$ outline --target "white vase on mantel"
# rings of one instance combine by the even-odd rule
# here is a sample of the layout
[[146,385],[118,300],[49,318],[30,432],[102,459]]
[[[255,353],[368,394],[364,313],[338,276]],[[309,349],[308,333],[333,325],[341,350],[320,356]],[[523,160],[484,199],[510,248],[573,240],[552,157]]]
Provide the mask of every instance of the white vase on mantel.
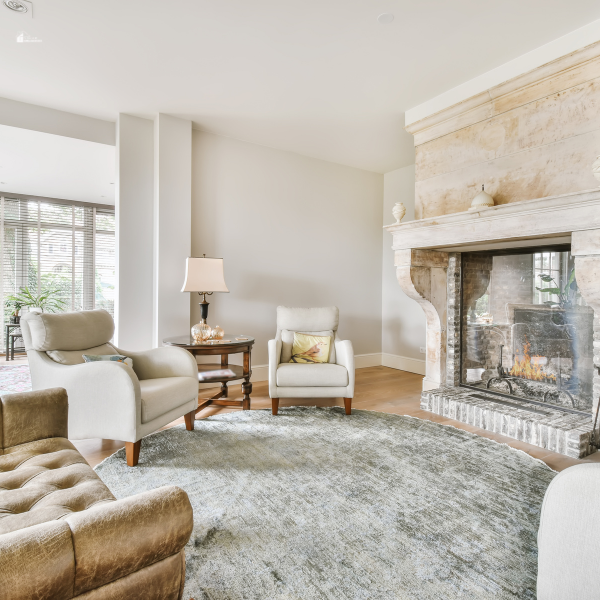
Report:
[[492,196],[486,192],[483,184],[481,191],[475,196],[469,209],[470,212],[475,211],[483,210],[494,206],[494,200]]
[[595,178],[599,181],[600,181],[600,155],[598,155],[592,166],[592,172]]
[[394,206],[392,210],[393,215],[396,220],[396,224],[399,224],[402,220],[406,213],[406,207],[401,202],[397,202]]

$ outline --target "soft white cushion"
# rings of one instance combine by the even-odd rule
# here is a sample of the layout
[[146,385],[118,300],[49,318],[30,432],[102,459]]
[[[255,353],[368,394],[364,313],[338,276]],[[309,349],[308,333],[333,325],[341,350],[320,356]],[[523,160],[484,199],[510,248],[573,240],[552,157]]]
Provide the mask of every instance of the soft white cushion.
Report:
[[68,351],[92,348],[107,343],[112,339],[114,332],[114,323],[110,314],[104,310],[93,310],[55,314],[47,313],[27,313],[23,318],[29,327],[31,338],[31,349],[38,351],[64,350]]
[[299,364],[289,363],[287,364],[280,364],[277,369],[277,386],[286,387],[302,387],[306,386],[321,387],[340,387],[348,385],[348,372],[346,368],[342,366],[334,364]]
[[277,329],[302,332],[309,331],[313,332],[317,331],[330,330],[337,331],[339,320],[339,312],[337,307],[303,308],[297,308],[277,306]]
[[82,356],[83,354],[92,355],[113,355],[117,353],[114,347],[109,344],[105,344],[95,347],[82,350],[73,350],[69,351],[61,350],[55,350],[47,351],[46,354],[54,361],[64,365],[70,365],[83,364],[85,361]]
[[[289,363],[291,358],[295,331],[286,330],[282,330],[281,333],[282,346],[280,363]],[[310,335],[319,336],[330,336],[331,338],[329,358],[327,363],[335,364],[336,360],[334,338],[334,334],[333,330],[313,331],[306,331],[302,330],[297,332]]]
[[198,384],[196,378],[186,377],[169,377],[165,378],[149,379],[140,381],[141,397],[141,419],[142,423],[146,423],[189,401],[198,396]]

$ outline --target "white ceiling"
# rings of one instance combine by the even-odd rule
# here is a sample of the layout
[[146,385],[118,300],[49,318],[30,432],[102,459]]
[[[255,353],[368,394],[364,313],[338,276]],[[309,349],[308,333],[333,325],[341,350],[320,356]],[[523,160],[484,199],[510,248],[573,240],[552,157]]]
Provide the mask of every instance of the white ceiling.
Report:
[[39,196],[114,205],[115,171],[115,147],[107,145],[23,129],[0,125],[0,192]]
[[[505,62],[561,36],[600,17],[600,2],[594,0],[245,0],[34,0],[34,19],[14,13],[0,5],[0,96],[113,121],[119,112],[148,117],[161,112],[192,119],[197,127],[229,136],[361,168],[383,172],[414,162],[411,137],[403,131],[404,111]],[[389,25],[378,25],[378,14],[392,12],[396,19]],[[16,38],[22,31],[42,42],[17,44]]]

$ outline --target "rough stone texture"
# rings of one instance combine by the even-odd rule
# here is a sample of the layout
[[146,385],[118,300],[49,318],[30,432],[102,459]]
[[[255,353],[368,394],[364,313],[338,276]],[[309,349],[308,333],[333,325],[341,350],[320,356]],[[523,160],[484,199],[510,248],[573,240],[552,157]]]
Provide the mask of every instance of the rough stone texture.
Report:
[[[594,330],[593,353],[594,367],[600,367],[600,316],[597,311],[595,313],[593,329]],[[593,382],[594,408],[594,415],[598,410],[598,404],[600,397],[600,375],[597,368],[595,371]]]
[[[447,386],[435,390],[423,391],[421,398],[421,408],[425,410],[556,452],[575,458],[582,458],[595,450],[589,445],[593,421],[591,416],[569,413],[548,406],[538,407],[544,414],[532,412],[524,408],[535,408],[533,404],[515,398],[505,399],[516,407],[497,403],[494,396],[483,391]],[[489,400],[478,398],[472,396],[487,396]]]
[[600,112],[599,43],[583,51],[565,56],[488,90],[407,127],[415,136],[416,157],[415,214],[418,219],[443,215],[466,210],[483,182],[497,204],[513,203],[554,194],[589,189],[596,185],[589,167],[598,153],[600,134],[597,125]]
[[427,352],[426,357],[426,376],[424,380],[424,389],[433,389],[444,383],[446,378],[446,343],[447,277],[448,253],[431,250],[413,250],[405,251],[399,250],[395,256],[395,263],[398,282],[406,295],[419,303],[425,314],[427,322],[426,337]]
[[456,386],[460,385],[460,312],[461,290],[461,253],[449,253],[449,259],[447,273],[447,351],[446,384],[450,386]]

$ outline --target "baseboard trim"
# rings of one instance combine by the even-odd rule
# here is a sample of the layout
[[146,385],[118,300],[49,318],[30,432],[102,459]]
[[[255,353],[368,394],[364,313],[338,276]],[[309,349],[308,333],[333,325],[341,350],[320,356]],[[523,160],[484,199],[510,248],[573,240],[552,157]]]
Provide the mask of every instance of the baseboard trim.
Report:
[[[425,360],[417,359],[386,353],[371,353],[369,354],[355,355],[355,368],[357,369],[378,366],[383,366],[422,375],[425,376]],[[251,381],[256,382],[268,381],[268,364],[252,366],[252,374]],[[200,384],[199,389],[219,387],[214,384]],[[232,382],[230,383],[235,384],[241,383],[242,380]]]
[[378,366],[382,365],[382,353],[372,353],[370,354],[355,355],[355,369],[371,367]]
[[415,359],[407,357],[386,353],[382,353],[382,360],[381,364],[384,366],[425,376],[426,372],[426,362],[422,359]]

